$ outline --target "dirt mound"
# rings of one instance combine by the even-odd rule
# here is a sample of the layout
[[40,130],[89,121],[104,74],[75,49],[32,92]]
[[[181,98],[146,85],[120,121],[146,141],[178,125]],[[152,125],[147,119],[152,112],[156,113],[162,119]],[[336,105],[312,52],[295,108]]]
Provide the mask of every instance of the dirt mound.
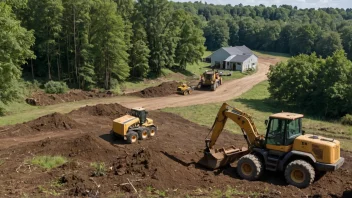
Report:
[[75,116],[85,115],[98,116],[117,117],[124,115],[127,113],[131,112],[130,111],[129,109],[117,103],[113,103],[115,104],[100,104],[93,106],[88,106],[82,107],[69,113],[69,115]]
[[32,94],[32,97],[26,99],[25,101],[29,104],[35,106],[44,106],[62,103],[67,102],[71,102],[89,99],[94,98],[99,98],[110,97],[115,96],[109,91],[106,92],[94,91],[72,90],[68,92],[63,94],[49,94],[42,92],[37,92]]
[[[21,197],[22,193],[30,194],[35,197],[49,197],[55,192],[63,197],[79,196],[98,197],[110,197],[120,193],[127,197],[135,192],[133,187],[142,193],[140,197],[159,197],[162,193],[169,197],[184,197],[188,195],[192,197],[213,197],[218,190],[228,193],[228,197],[327,197],[339,197],[352,189],[351,177],[352,173],[351,169],[352,153],[341,151],[341,155],[347,160],[339,170],[327,174],[305,189],[299,189],[292,186],[287,186],[283,173],[265,172],[261,181],[248,181],[240,179],[236,171],[236,163],[223,169],[213,171],[205,169],[197,164],[198,160],[203,156],[204,138],[210,128],[200,126],[173,114],[161,112],[150,112],[150,117],[157,123],[158,131],[155,137],[132,144],[128,144],[123,140],[112,140],[109,134],[110,126],[96,121],[102,118],[111,120],[107,117],[97,115],[110,115],[111,112],[100,111],[85,107],[76,111],[77,116],[69,116],[73,118],[85,117],[89,119],[89,125],[70,130],[67,136],[37,140],[33,142],[24,142],[12,147],[0,150],[0,193],[12,197]],[[32,156],[52,155],[53,156],[59,155],[67,158],[68,162],[61,166],[53,169],[44,171],[37,167],[26,163]],[[242,136],[226,132],[220,135],[216,147],[234,145],[239,148],[247,144]],[[103,164],[103,176],[93,178],[92,173],[97,170],[93,163]],[[128,110],[116,104],[99,106],[110,109],[115,111]],[[37,190],[38,185],[42,187],[41,191]],[[72,133],[79,130],[83,133]],[[34,130],[28,125],[28,129]],[[61,185],[53,185],[57,183]]]
[[150,87],[143,90],[139,92],[132,93],[129,95],[137,96],[145,98],[158,97],[162,97],[174,94],[176,93],[177,88],[180,84],[181,83],[174,81],[170,81],[172,82],[164,82],[161,84],[155,87]]
[[113,163],[113,166],[115,174],[118,175],[131,174],[135,175],[146,176],[147,174],[146,172],[150,167],[151,160],[152,156],[150,152],[144,148],[140,148],[137,152],[132,155],[127,155],[122,157],[118,157],[116,162]]
[[0,128],[0,137],[16,137],[20,136],[31,135],[42,132],[48,132],[60,130],[69,130],[77,128],[81,126],[81,125],[74,120],[69,117],[69,116],[58,113],[53,113],[36,119],[22,124],[13,125],[6,129],[2,128]]
[[52,113],[54,114],[47,115],[26,123],[24,123],[32,129],[37,131],[41,131],[60,130],[68,130],[76,128],[79,124],[78,123],[67,116],[59,113]]

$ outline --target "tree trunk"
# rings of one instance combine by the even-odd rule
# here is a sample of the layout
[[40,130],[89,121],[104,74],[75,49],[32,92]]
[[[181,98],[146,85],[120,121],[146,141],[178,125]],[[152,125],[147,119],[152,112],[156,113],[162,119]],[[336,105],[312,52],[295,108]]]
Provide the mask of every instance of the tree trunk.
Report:
[[50,59],[50,55],[48,51],[48,48],[47,50],[47,57],[48,71],[48,76],[49,80],[52,80],[51,75],[51,66]]
[[31,60],[31,68],[32,78],[33,82],[35,80],[34,73],[33,60],[32,58]]
[[72,9],[73,7],[73,23],[74,39],[74,63],[75,67],[76,81],[78,85],[79,90],[80,89],[80,85],[78,72],[77,61],[77,51],[76,34],[76,21],[75,8],[73,5]]

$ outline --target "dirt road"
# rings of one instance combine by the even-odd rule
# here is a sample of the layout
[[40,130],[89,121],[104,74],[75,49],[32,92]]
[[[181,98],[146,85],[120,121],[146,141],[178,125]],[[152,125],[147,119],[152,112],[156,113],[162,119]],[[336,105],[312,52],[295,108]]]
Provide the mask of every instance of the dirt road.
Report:
[[251,75],[238,79],[226,82],[218,88],[215,92],[209,91],[195,91],[192,95],[184,96],[175,94],[165,97],[147,98],[129,97],[131,96],[118,97],[96,98],[87,100],[83,100],[74,102],[70,102],[47,106],[22,112],[20,112],[21,116],[17,114],[12,114],[8,116],[0,118],[0,126],[25,122],[54,112],[67,113],[73,110],[87,105],[106,104],[118,103],[130,108],[138,106],[143,106],[150,110],[161,109],[167,107],[172,107],[185,106],[218,102],[222,102],[239,96],[250,89],[257,84],[267,79],[266,74],[268,71],[270,65],[278,62],[282,59],[274,57],[259,57],[259,64],[258,71]]
[[267,58],[259,58],[260,65],[257,72],[255,74],[247,76],[243,78],[230,81],[226,82],[218,88],[215,92],[209,91],[197,91],[190,95],[186,96],[178,95],[173,95],[168,97],[152,98],[140,98],[132,99],[128,101],[117,101],[121,104],[127,107],[131,108],[137,106],[141,106],[145,107],[150,110],[161,109],[167,107],[176,107],[217,102],[221,102],[229,100],[239,96],[243,93],[249,90],[254,86],[259,83],[267,79],[266,73],[267,73],[270,65],[275,63],[279,61],[279,59]]

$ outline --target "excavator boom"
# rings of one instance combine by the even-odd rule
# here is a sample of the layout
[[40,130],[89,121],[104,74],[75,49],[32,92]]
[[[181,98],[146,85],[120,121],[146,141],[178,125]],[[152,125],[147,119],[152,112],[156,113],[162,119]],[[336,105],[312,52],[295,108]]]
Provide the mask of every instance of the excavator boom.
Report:
[[[204,151],[204,157],[198,162],[202,165],[211,169],[215,169],[224,166],[231,163],[235,161],[244,155],[248,154],[252,146],[259,146],[262,144],[263,136],[260,136],[254,123],[249,115],[236,108],[229,106],[226,102],[220,108],[211,130],[209,134],[211,133],[211,138],[205,140],[206,144],[206,148]],[[248,148],[243,148],[239,149],[234,146],[231,146],[227,148],[215,149],[213,148],[220,134],[221,134],[228,119],[229,119],[236,123],[241,129],[248,144]]]

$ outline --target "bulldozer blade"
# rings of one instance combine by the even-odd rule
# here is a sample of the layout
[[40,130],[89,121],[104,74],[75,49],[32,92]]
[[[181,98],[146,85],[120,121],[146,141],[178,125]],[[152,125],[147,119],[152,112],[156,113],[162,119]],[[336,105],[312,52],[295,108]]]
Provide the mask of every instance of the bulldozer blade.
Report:
[[219,149],[208,149],[210,150],[204,152],[204,156],[197,163],[207,168],[212,170],[220,168],[230,164],[234,162],[244,155],[248,154],[248,149],[246,148],[239,149],[234,147],[229,147],[231,148],[223,149],[225,148]]

